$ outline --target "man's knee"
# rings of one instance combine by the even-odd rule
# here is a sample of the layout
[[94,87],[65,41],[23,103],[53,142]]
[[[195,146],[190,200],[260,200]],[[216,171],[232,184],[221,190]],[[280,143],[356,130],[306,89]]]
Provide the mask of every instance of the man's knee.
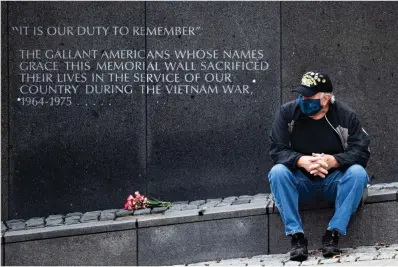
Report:
[[368,175],[366,171],[361,165],[357,164],[350,166],[346,171],[347,173],[350,177],[350,179],[354,180],[362,184],[366,185],[368,181]]
[[270,182],[283,179],[288,178],[291,172],[289,168],[282,164],[277,164],[273,166],[268,175],[268,177]]

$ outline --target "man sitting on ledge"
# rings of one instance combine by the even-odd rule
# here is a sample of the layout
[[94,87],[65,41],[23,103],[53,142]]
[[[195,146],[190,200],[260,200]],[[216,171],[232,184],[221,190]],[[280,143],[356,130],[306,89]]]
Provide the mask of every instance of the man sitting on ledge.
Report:
[[285,234],[291,237],[292,248],[290,252],[290,259],[298,261],[306,260],[308,256],[307,241],[304,234],[298,208],[298,203],[309,203],[322,199],[336,203],[334,214],[322,239],[323,247],[322,251],[325,257],[330,257],[340,253],[338,246],[339,234],[346,235],[346,229],[351,216],[356,210],[359,205],[369,179],[365,169],[370,156],[369,144],[370,138],[361,125],[354,111],[341,101],[336,101],[332,92],[333,87],[328,75],[323,73],[307,72],[302,78],[301,85],[292,91],[300,94],[297,100],[291,101],[282,105],[276,115],[269,138],[271,145],[269,152],[274,164],[268,176],[275,203],[279,211],[285,227]]

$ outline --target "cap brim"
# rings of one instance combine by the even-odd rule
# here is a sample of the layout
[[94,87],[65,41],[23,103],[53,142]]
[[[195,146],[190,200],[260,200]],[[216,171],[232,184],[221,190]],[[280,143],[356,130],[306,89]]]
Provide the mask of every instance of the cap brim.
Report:
[[316,94],[318,92],[314,90],[309,87],[308,87],[301,85],[299,86],[293,90],[292,91],[292,92],[296,92],[304,96],[309,97],[310,97]]

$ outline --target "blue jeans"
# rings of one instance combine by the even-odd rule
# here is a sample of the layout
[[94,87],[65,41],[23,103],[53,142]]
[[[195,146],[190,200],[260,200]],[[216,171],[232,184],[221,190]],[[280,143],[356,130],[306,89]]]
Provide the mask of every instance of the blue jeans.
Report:
[[334,215],[330,221],[327,230],[337,230],[341,235],[346,235],[346,229],[351,216],[356,210],[360,203],[363,194],[367,186],[368,180],[368,176],[365,170],[362,166],[355,164],[348,168],[344,173],[337,170],[327,176],[326,178],[316,181],[311,180],[299,170],[293,172],[282,164],[276,164],[270,171],[268,176],[275,203],[279,211],[285,227],[285,234],[288,235],[300,232],[304,233],[299,213],[298,203],[309,203],[315,201],[320,197],[328,201],[333,201],[335,204],[335,210]]

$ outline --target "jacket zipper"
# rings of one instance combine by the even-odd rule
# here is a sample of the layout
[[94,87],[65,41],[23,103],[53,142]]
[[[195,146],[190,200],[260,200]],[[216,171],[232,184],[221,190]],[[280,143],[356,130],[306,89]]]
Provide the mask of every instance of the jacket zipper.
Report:
[[328,123],[331,127],[338,135],[342,144],[343,149],[344,151],[347,149],[345,149],[343,137],[341,136],[340,132],[335,129],[329,121],[325,113],[325,118]]

